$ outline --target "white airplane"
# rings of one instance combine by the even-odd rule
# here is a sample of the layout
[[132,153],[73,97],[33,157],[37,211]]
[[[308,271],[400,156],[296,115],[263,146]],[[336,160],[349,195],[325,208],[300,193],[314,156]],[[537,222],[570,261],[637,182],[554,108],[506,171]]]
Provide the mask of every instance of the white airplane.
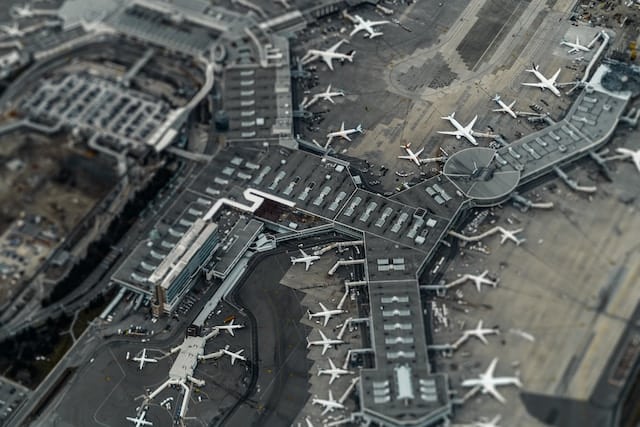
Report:
[[373,38],[384,35],[383,33],[375,30],[375,26],[391,23],[388,21],[378,21],[364,20],[361,16],[357,15],[351,16],[345,13],[345,16],[349,18],[354,24],[354,27],[350,34],[351,37],[361,31],[366,31],[365,38],[373,39]]
[[512,241],[518,246],[522,243],[526,241],[526,239],[518,239],[515,235],[519,233],[524,230],[522,228],[514,230],[513,231],[507,230],[501,227],[499,227],[499,231],[501,234],[501,242],[499,243],[503,244],[508,240]]
[[1,31],[10,37],[20,37],[25,33],[19,29],[19,25],[16,23],[11,24],[13,25],[0,25],[0,31]]
[[341,314],[346,312],[346,310],[337,309],[333,310],[328,309],[320,302],[321,311],[313,313],[312,314],[309,310],[308,315],[310,320],[317,317],[321,317],[324,318],[323,326],[326,327],[328,322],[333,315]]
[[326,91],[314,94],[310,100],[301,102],[301,108],[306,108],[316,103],[317,101],[322,100],[328,101],[333,104],[336,104],[332,97],[339,96],[343,96],[346,94],[342,91],[333,91],[330,83],[326,90]]
[[346,375],[353,374],[353,372],[341,368],[337,368],[331,358],[328,358],[329,363],[331,368],[327,369],[318,368],[318,376],[323,375],[330,375],[329,386],[337,379],[342,375]]
[[11,10],[13,15],[17,17],[23,18],[27,18],[31,17],[35,14],[34,13],[29,4],[24,4],[26,5],[22,6],[17,5],[13,6]]
[[230,323],[226,324],[227,325],[216,326],[214,327],[220,330],[225,330],[232,336],[234,336],[234,329],[240,329],[245,327],[244,325],[240,324],[234,324],[235,320],[236,319],[232,319]]
[[623,158],[630,158],[635,164],[635,165],[639,172],[640,172],[640,150],[636,150],[636,151],[626,148],[618,148],[617,147],[616,152],[623,156]]
[[236,360],[245,361],[246,361],[246,357],[241,355],[244,351],[244,349],[240,349],[239,351],[235,352],[233,352],[229,350],[228,351],[229,347],[227,344],[223,350],[222,348],[222,352],[227,355],[230,356],[231,360],[231,365],[235,364]]
[[126,417],[126,421],[127,420],[135,424],[135,427],[149,426],[153,425],[151,424],[153,423],[145,419],[145,414],[146,416],[147,409],[144,409],[140,415],[141,416],[135,417]]
[[325,100],[330,102],[335,105],[335,102],[332,98],[336,96],[344,96],[345,94],[344,92],[340,90],[336,90],[332,91],[332,86],[333,85],[329,84],[326,90],[326,91],[316,94],[312,97],[315,98]]
[[489,343],[485,337],[485,335],[499,334],[499,330],[495,329],[483,328],[483,322],[484,321],[480,320],[476,328],[468,330],[463,331],[463,336],[464,340],[472,336],[477,338],[481,341],[486,345]]
[[398,156],[399,159],[403,159],[412,161],[418,165],[419,166],[421,165],[421,161],[418,156],[424,151],[424,147],[419,150],[415,153],[410,149],[411,143],[409,143],[405,145],[402,145],[402,149],[403,148],[407,151],[408,155],[404,156]]
[[534,74],[535,76],[540,82],[536,83],[522,83],[522,85],[540,88],[542,90],[547,89],[560,98],[561,94],[556,86],[556,80],[561,72],[561,68],[549,79],[548,79],[538,71],[539,66],[533,63],[533,68],[524,70]]
[[334,137],[340,137],[348,141],[353,141],[349,136],[350,134],[359,133],[364,133],[364,131],[361,124],[358,124],[355,128],[349,129],[345,129],[344,122],[342,122],[340,130],[328,133],[326,136],[328,139],[326,145],[330,144]]
[[499,423],[501,419],[501,415],[499,414],[492,419],[488,421],[478,421],[474,422],[473,427],[500,427],[498,423]]
[[331,412],[335,409],[344,409],[344,405],[334,399],[333,395],[331,390],[329,390],[329,395],[328,399],[320,399],[316,398],[312,399],[312,404],[324,406],[324,409],[321,414],[323,417],[326,413]]
[[560,44],[563,45],[567,46],[571,48],[567,53],[576,53],[580,51],[582,51],[586,52],[590,51],[590,48],[586,46],[580,44],[579,37],[576,36],[576,42],[574,43],[567,41],[563,39]]
[[506,403],[506,399],[497,391],[496,387],[499,386],[514,385],[518,387],[522,387],[522,384],[519,378],[515,377],[494,377],[495,369],[499,358],[494,358],[486,371],[480,374],[478,378],[465,380],[460,384],[464,387],[481,387],[481,392],[484,394],[489,393],[497,400],[502,403]]
[[301,249],[300,250],[302,257],[297,258],[293,257],[289,257],[293,266],[294,265],[298,263],[305,263],[305,271],[308,271],[310,266],[315,262],[315,261],[320,259],[320,256],[313,255],[309,255],[306,253]]
[[515,100],[510,104],[508,105],[503,102],[498,94],[497,93],[493,99],[501,108],[497,109],[493,109],[492,111],[497,112],[502,112],[506,113],[510,115],[514,118],[518,117],[512,109],[515,104]]
[[323,346],[321,354],[324,355],[329,348],[334,345],[345,343],[341,340],[337,339],[331,339],[327,338],[325,334],[321,330],[317,330],[321,336],[321,340],[312,341],[311,342],[307,336],[307,350],[312,345],[319,345]]
[[301,58],[302,65],[305,65],[316,60],[320,58],[326,63],[329,69],[333,71],[333,67],[332,60],[335,59],[342,60],[342,61],[346,60],[353,63],[353,57],[356,51],[352,51],[346,54],[337,52],[337,49],[343,44],[348,42],[347,40],[343,39],[337,43],[326,50],[311,49]]
[[482,285],[489,285],[495,288],[497,285],[497,281],[490,279],[486,277],[488,274],[488,270],[484,270],[480,275],[476,275],[468,274],[465,275],[467,279],[473,281],[476,288],[478,292],[481,292]]
[[464,136],[472,145],[478,145],[476,140],[473,135],[473,126],[478,118],[477,114],[472,121],[464,128],[455,118],[455,112],[448,116],[442,117],[442,119],[447,120],[456,128],[456,131],[438,131],[438,133],[443,134],[452,135],[459,139]]
[[139,370],[143,369],[145,363],[155,363],[159,360],[152,358],[147,358],[146,355],[146,348],[144,348],[140,357],[133,357],[132,360],[136,362],[139,362]]

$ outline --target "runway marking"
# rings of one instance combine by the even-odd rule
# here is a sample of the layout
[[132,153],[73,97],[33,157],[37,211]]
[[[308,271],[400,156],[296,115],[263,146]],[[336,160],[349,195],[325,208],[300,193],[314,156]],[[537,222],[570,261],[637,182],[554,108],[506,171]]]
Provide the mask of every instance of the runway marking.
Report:
[[109,425],[101,422],[97,419],[96,415],[101,409],[114,392],[126,378],[126,374],[122,368],[119,362],[113,353],[110,347],[109,352],[115,361],[124,376],[116,383],[112,389],[101,403],[96,410],[93,415],[93,420],[98,424],[102,426],[109,427]]

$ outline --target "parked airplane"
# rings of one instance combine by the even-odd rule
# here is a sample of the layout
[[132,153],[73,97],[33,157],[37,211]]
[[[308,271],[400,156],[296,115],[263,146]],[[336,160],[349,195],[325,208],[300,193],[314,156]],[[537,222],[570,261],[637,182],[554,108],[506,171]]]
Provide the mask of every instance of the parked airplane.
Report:
[[331,390],[329,390],[329,395],[328,399],[320,399],[316,398],[312,399],[312,404],[324,406],[324,409],[321,414],[323,417],[326,413],[331,412],[335,409],[344,409],[344,405],[334,399],[333,395]]
[[344,122],[342,122],[340,130],[328,133],[326,136],[328,139],[326,145],[330,144],[334,137],[340,137],[348,141],[353,140],[348,136],[355,133],[364,133],[364,131],[361,124],[358,124],[355,128],[349,129],[345,129]]
[[31,17],[35,14],[34,13],[29,4],[24,4],[26,5],[22,6],[17,5],[13,6],[11,10],[13,15],[20,18],[27,18]]
[[133,357],[132,360],[136,362],[139,362],[139,370],[143,369],[145,363],[155,363],[159,360],[155,359],[146,357],[146,348],[143,348],[142,354],[141,357]]
[[327,88],[324,92],[313,94],[312,98],[308,101],[301,104],[301,108],[306,108],[316,103],[317,101],[322,100],[328,101],[333,104],[335,104],[333,97],[339,96],[343,96],[346,94],[342,91],[338,91],[336,90],[332,91],[332,87],[330,83]]
[[214,327],[220,330],[225,330],[232,336],[234,336],[234,329],[240,329],[245,327],[244,325],[240,324],[234,324],[235,320],[236,319],[232,319],[229,324],[217,326]]
[[473,281],[478,292],[481,292],[482,285],[489,285],[495,288],[497,285],[497,281],[489,279],[486,277],[488,274],[488,270],[485,270],[479,275],[466,274],[467,279]]
[[563,39],[560,44],[563,45],[567,46],[571,48],[567,53],[575,53],[581,51],[587,52],[590,51],[590,48],[586,46],[580,44],[579,38],[580,37],[576,36],[576,42],[574,43],[567,41]]
[[547,79],[543,74],[538,71],[539,66],[533,63],[533,68],[525,70],[526,71],[534,74],[539,81],[538,83],[522,83],[522,85],[536,87],[540,88],[542,90],[547,89],[560,98],[561,94],[556,86],[556,80],[561,72],[560,68],[551,78]]
[[477,421],[472,425],[475,427],[500,427],[498,423],[499,423],[501,419],[501,415],[499,414],[492,419],[488,421]]
[[473,126],[478,118],[477,114],[472,121],[464,128],[455,118],[455,112],[448,116],[442,117],[442,119],[447,120],[456,128],[456,131],[438,131],[438,133],[443,134],[452,135],[456,137],[457,139],[461,139],[461,137],[465,137],[470,143],[474,145],[478,145],[476,140],[473,135]]
[[497,109],[493,109],[492,111],[497,112],[502,112],[506,113],[510,115],[514,118],[518,117],[512,109],[515,104],[515,99],[511,104],[507,105],[502,101],[500,96],[497,93],[493,99],[501,108]]
[[476,328],[468,330],[463,331],[463,336],[464,340],[472,336],[477,338],[481,341],[486,345],[488,342],[484,335],[499,334],[499,330],[491,328],[491,329],[487,328],[483,328],[483,322],[484,321],[480,320]]
[[418,165],[419,166],[421,165],[421,161],[418,156],[424,151],[424,147],[419,150],[415,153],[410,149],[411,143],[409,143],[405,145],[401,145],[401,147],[405,149],[407,151],[408,155],[404,156],[398,156],[399,159],[403,159],[412,161]]
[[391,23],[388,21],[378,21],[364,20],[361,16],[357,15],[352,16],[345,12],[343,13],[354,25],[354,27],[350,34],[351,37],[361,31],[366,31],[365,38],[373,39],[374,38],[383,35],[383,33],[375,30],[375,26]]
[[236,360],[245,361],[246,361],[246,357],[241,355],[244,351],[244,349],[240,349],[239,351],[235,352],[230,351],[229,349],[229,345],[226,345],[224,349],[222,349],[222,352],[227,355],[230,356],[231,360],[231,365],[235,364]]
[[519,233],[524,230],[522,228],[514,230],[513,231],[507,230],[501,227],[499,227],[499,231],[501,234],[501,242],[499,243],[503,244],[508,240],[512,241],[518,246],[522,243],[526,241],[526,239],[518,239],[515,235]]
[[469,379],[465,380],[460,384],[464,387],[481,387],[481,392],[484,394],[489,393],[496,399],[503,404],[506,403],[506,399],[497,391],[496,386],[516,385],[518,387],[522,387],[522,384],[519,378],[515,377],[494,377],[495,369],[499,358],[494,358],[488,368],[484,373],[481,373],[477,379]]
[[329,69],[333,71],[332,59],[347,60],[353,63],[353,57],[356,51],[352,51],[346,54],[337,52],[337,49],[343,44],[348,42],[347,40],[343,39],[337,43],[326,50],[311,49],[302,57],[301,61],[303,65],[305,65],[316,60],[320,58],[326,63]]
[[24,33],[24,32],[20,30],[19,26],[16,22],[11,25],[0,25],[0,30],[8,36],[13,37],[21,37]]
[[325,369],[319,368],[318,372],[318,376],[323,375],[330,375],[329,386],[333,383],[335,379],[337,379],[342,375],[353,374],[353,372],[341,368],[337,368],[331,358],[327,358],[331,367],[329,369]]
[[145,414],[146,416],[147,409],[145,408],[140,415],[141,416],[135,417],[126,417],[126,421],[127,420],[135,424],[135,427],[149,426],[153,425],[151,424],[153,423],[145,419]]
[[314,313],[308,312],[309,319],[320,317],[324,318],[323,326],[326,327],[328,322],[333,315],[341,314],[346,312],[346,310],[337,309],[331,310],[327,309],[320,301],[319,304],[322,310]]
[[308,271],[310,266],[315,262],[315,261],[320,259],[320,256],[313,255],[309,255],[306,253],[301,249],[299,249],[302,255],[303,256],[298,258],[292,257],[290,257],[291,263],[294,265],[298,263],[305,263],[305,271]]
[[317,330],[321,336],[321,340],[312,341],[311,342],[307,336],[307,348],[310,348],[311,345],[319,345],[323,346],[321,354],[324,355],[329,348],[333,345],[342,344],[344,341],[337,339],[331,339],[327,338],[325,334],[321,330]]
[[626,148],[621,147],[616,149],[616,152],[623,156],[625,158],[630,158],[634,163],[639,172],[640,172],[640,150],[636,150],[636,151]]

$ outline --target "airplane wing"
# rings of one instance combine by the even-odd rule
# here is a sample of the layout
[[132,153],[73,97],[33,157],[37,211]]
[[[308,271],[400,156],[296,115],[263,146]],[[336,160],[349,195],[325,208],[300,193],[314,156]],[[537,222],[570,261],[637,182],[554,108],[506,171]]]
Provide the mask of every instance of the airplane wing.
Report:
[[323,416],[330,411],[330,407],[329,406],[325,406],[325,407],[321,414]]
[[537,83],[522,83],[522,85],[541,88],[546,88],[547,86],[547,85],[541,82]]
[[633,160],[635,164],[635,165],[639,172],[640,172],[640,156],[635,156],[634,158],[633,156]]
[[328,323],[328,322],[330,319],[330,313],[329,315],[328,313],[323,315],[324,319],[323,326],[326,327]]
[[385,20],[383,21],[370,21],[367,23],[371,26],[386,24],[390,22]]
[[330,366],[331,369],[334,370],[336,369],[336,367],[334,363],[331,358],[328,358],[328,359]]
[[328,343],[323,343],[323,349],[321,353],[323,355],[325,354],[328,349],[329,349],[331,345]]
[[308,257],[308,255],[302,250],[304,249],[299,248],[301,249],[299,249],[303,257]]
[[329,382],[330,386],[335,380],[335,379],[339,378],[339,375],[333,372],[332,371],[331,376]]
[[398,159],[401,159],[412,160],[412,157],[410,156],[398,156]]
[[511,109],[512,109],[516,102],[516,100],[515,100],[510,104],[509,103],[508,108]]
[[335,53],[339,47],[343,44],[347,42],[348,41],[343,39],[328,49],[327,48],[327,52]]
[[561,71],[560,67],[557,71],[549,80],[550,83],[554,84],[559,75]]
[[422,148],[418,151],[415,153],[414,154],[416,157],[420,155],[424,150],[424,147]]
[[329,399],[327,400],[331,401],[334,401],[333,395],[331,390],[329,388]]
[[322,55],[322,58],[323,60],[331,71],[333,71],[332,59],[330,56],[326,55]]
[[327,341],[328,339],[324,333],[323,334],[322,330],[318,330],[318,331],[322,338],[322,340]]
[[353,30],[351,31],[349,35],[352,36],[365,29],[365,25],[364,27],[362,24],[359,24],[355,25]]
[[575,47],[573,47],[568,51],[566,52],[569,53],[573,53],[578,51],[579,49]]
[[486,345],[488,345],[488,341],[487,340],[484,336],[483,334],[478,334],[477,337]]
[[321,306],[322,311],[328,311],[328,309],[320,302],[319,301],[320,308]]
[[231,336],[235,336],[233,330],[233,328],[227,328],[227,330]]
[[308,271],[312,263],[312,261],[308,260],[306,260],[305,263],[305,271]]
[[449,135],[452,135],[458,137],[462,136],[462,134],[461,132],[456,130],[457,131],[437,131],[437,133]]
[[499,393],[493,384],[492,384],[485,387],[486,392],[489,393],[497,400],[501,403],[504,404],[506,403],[506,399]]
[[345,135],[342,135],[344,139],[346,139],[348,141],[352,141],[352,140],[347,134],[343,134]]
[[475,123],[477,120],[478,117],[477,114],[467,126],[465,129],[466,130],[469,132],[471,132]]
[[485,375],[490,376],[488,377],[493,377],[498,360],[498,358],[494,358],[488,368]]

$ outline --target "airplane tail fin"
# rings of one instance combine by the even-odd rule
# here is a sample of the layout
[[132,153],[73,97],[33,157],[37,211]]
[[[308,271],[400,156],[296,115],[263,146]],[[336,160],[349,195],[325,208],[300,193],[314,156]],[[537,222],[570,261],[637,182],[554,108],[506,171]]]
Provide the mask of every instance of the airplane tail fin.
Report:
[[346,59],[350,62],[353,62],[353,58],[356,52],[357,51],[353,50],[347,55]]
[[308,337],[306,337],[307,345],[307,347],[305,348],[309,349],[311,345],[311,343]]
[[363,132],[364,134],[364,131],[361,124],[358,124],[355,129],[357,129],[355,130],[362,134]]
[[497,102],[502,98],[497,94],[496,94],[493,99],[493,101]]
[[312,312],[309,310],[307,310],[307,314],[310,321],[312,318]]

